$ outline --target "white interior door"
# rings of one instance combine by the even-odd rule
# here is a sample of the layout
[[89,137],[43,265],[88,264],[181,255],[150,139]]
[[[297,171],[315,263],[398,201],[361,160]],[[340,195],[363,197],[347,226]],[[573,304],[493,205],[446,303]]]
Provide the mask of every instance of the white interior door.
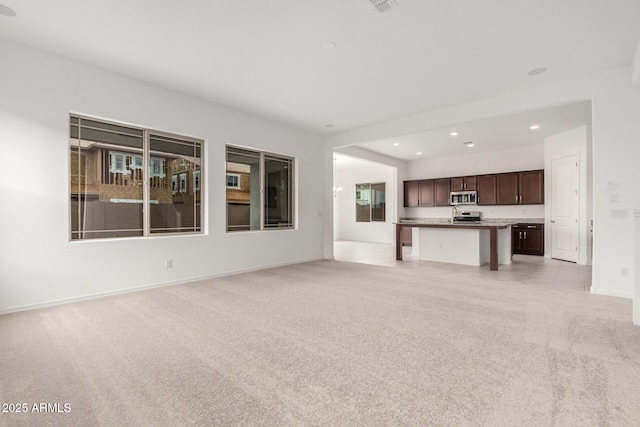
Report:
[[577,262],[579,255],[579,223],[578,219],[579,211],[579,156],[575,154],[570,156],[554,159],[550,162],[552,167],[551,180],[551,257],[568,261]]

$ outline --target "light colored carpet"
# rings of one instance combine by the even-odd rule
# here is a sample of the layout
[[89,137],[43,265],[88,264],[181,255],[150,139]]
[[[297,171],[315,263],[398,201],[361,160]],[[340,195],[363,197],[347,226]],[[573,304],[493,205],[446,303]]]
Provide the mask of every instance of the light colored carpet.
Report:
[[[532,268],[514,281],[514,271],[493,272],[473,267],[394,268],[332,261],[320,261],[0,316],[0,402],[29,404],[29,414],[0,414],[0,425],[7,426],[236,426],[401,426],[640,426],[640,328],[631,325],[631,301],[545,286],[545,273]],[[30,408],[37,402],[71,404],[69,413],[33,413]]]

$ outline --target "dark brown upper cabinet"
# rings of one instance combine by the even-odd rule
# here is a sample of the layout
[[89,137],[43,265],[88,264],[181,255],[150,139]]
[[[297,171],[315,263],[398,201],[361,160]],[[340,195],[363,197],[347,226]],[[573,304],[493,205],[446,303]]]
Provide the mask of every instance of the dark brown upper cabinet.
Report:
[[441,179],[436,179],[434,184],[435,188],[435,206],[450,206],[450,190],[451,192],[450,183],[451,179],[447,178]]
[[503,205],[526,204],[544,204],[544,170],[535,170],[533,171],[506,173],[497,175],[497,205]]
[[505,173],[497,175],[497,205],[510,205],[519,204],[518,172],[513,173]]
[[434,196],[434,180],[415,180],[413,181],[404,181],[404,206],[407,207],[430,206],[434,206],[435,199]]
[[477,177],[478,205],[494,205],[497,203],[496,182],[496,175],[485,175]]
[[544,170],[533,170],[535,171],[519,172],[520,188],[520,204],[544,204]]
[[420,191],[419,192],[420,196],[419,201],[419,206],[435,206],[434,187],[434,180],[430,179],[428,180],[423,180],[419,181],[419,187]]
[[412,207],[419,206],[419,181],[404,181],[404,207]]
[[404,181],[404,207],[431,206],[450,206],[450,192],[461,191],[478,191],[478,205],[497,205],[538,204],[544,204],[544,170],[529,171],[473,176]]
[[469,176],[467,177],[461,177],[451,178],[451,187],[450,191],[454,192],[459,191],[470,191],[477,190],[477,176]]

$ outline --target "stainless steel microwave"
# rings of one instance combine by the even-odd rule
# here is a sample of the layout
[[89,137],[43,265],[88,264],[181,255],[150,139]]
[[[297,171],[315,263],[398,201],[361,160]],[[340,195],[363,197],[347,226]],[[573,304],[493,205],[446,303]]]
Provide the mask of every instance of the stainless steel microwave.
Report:
[[477,191],[459,191],[457,192],[450,192],[450,205],[477,205]]

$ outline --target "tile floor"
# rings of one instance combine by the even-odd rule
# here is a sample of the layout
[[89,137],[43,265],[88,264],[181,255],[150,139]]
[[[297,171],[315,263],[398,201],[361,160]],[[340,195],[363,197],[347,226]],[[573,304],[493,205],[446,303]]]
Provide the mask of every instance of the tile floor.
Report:
[[497,272],[490,271],[488,265],[478,267],[425,261],[421,261],[416,257],[412,256],[410,247],[403,247],[403,261],[395,261],[395,244],[371,243],[348,241],[335,241],[334,246],[334,260],[401,268],[417,268],[432,272],[435,275],[446,274],[452,276],[468,277],[476,275],[484,278],[488,276],[500,281],[520,282],[524,284],[585,292],[590,290],[591,280],[591,267],[538,256],[514,255],[511,265],[500,265]]

